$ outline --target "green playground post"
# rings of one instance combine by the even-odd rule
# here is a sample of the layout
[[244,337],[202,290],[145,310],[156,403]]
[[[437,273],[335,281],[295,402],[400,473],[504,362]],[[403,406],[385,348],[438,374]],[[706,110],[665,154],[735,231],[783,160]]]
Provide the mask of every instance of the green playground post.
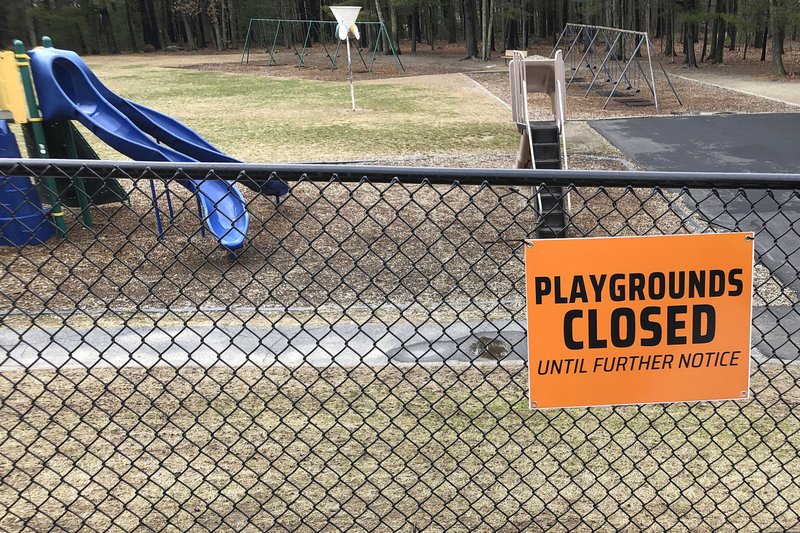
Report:
[[[84,224],[88,227],[93,227],[93,221],[90,206],[90,202],[89,197],[86,191],[84,179],[80,177],[71,178],[74,183],[77,190],[77,196]],[[66,148],[70,159],[79,159],[73,130],[68,123],[65,128],[66,138]]]
[[243,50],[242,57],[239,64],[244,64],[249,63],[249,48],[251,37],[251,31],[252,27],[253,19],[250,19],[247,32]]
[[377,58],[378,48],[379,43],[382,36],[381,32],[381,28],[379,27],[376,33],[376,36],[373,43],[373,51],[369,68],[370,73],[373,73],[373,68]]
[[[48,158],[49,156],[40,114],[36,102],[30,71],[30,59],[26,52],[23,41],[13,40],[13,46],[18,68],[20,73],[27,104],[29,117],[29,123],[23,127],[28,128],[32,134],[37,147],[36,158]],[[43,181],[51,207],[51,213],[60,237],[65,237],[67,233],[66,225],[64,219],[64,214],[59,197],[55,180],[52,176],[44,176]]]
[[331,61],[331,71],[335,70],[337,68],[336,64],[338,60],[340,47],[341,45],[341,39],[340,41],[337,37],[337,43],[335,51]]
[[[93,222],[89,198],[86,189],[84,179],[80,177],[71,178],[76,188],[78,200],[84,224],[88,227],[93,227]],[[66,138],[66,147],[69,159],[79,159],[72,128],[68,126],[65,128]],[[46,48],[53,48],[52,40],[47,36],[42,36],[42,46]]]
[[405,71],[396,49],[395,50],[394,44],[387,31],[384,24],[381,21],[380,26],[385,35],[392,53],[397,63],[401,73],[404,73]]
[[[293,38],[294,36],[294,32],[295,26],[291,26],[291,32],[289,40],[290,45],[295,54],[297,55],[300,61],[300,67],[304,66],[304,57],[301,52],[297,50],[296,44]],[[286,30],[284,30],[284,38],[286,38]],[[297,24],[296,20],[293,24]]]
[[307,51],[310,38],[310,35],[312,27],[312,22],[308,22],[308,27],[304,41],[302,51],[300,57],[300,65],[301,67],[305,66],[304,62]]
[[269,65],[277,64],[274,57],[274,53],[278,36],[281,26],[281,22],[279,19],[278,24],[273,40],[272,46],[270,52],[269,51],[270,57],[270,61]]

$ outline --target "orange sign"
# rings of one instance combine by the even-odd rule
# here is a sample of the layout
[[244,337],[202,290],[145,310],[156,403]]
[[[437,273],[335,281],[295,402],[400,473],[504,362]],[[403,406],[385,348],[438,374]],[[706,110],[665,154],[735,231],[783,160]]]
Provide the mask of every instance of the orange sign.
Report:
[[753,233],[664,236],[537,240],[527,241],[525,257],[528,324],[530,407],[544,408],[748,398],[749,384],[753,247]]

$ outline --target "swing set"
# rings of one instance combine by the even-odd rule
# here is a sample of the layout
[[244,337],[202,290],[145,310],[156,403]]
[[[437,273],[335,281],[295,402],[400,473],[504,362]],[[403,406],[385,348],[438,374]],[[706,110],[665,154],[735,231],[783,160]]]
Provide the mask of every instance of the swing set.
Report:
[[621,103],[631,106],[654,106],[659,109],[657,88],[652,61],[653,56],[680,106],[682,103],[646,32],[570,23],[565,26],[550,55],[552,59],[558,50],[562,50],[567,71],[572,73],[567,82],[567,86],[580,83],[586,90],[584,98],[594,89],[599,95],[607,97],[602,109],[606,108],[612,97]]
[[[250,19],[241,60],[242,65],[249,63],[251,50],[260,50],[269,55],[268,66],[277,65],[276,53],[281,46],[291,49],[298,58],[297,67],[304,67],[314,42],[320,44],[332,70],[336,70],[342,44],[335,34],[337,21],[329,21],[280,19]],[[396,63],[398,72],[404,73],[404,67],[384,25],[382,22],[356,22],[360,32],[366,42],[378,43],[381,38],[387,43]],[[358,55],[367,72],[372,73],[378,54],[379,46],[375,45],[368,65],[361,48],[355,47]]]

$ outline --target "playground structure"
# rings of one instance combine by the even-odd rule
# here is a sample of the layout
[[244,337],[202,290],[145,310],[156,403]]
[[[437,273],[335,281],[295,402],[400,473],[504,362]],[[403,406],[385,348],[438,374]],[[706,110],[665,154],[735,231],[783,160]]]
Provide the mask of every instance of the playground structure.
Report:
[[[21,246],[44,243],[53,236],[55,228],[42,205],[39,195],[30,178],[22,176],[11,176],[0,179],[0,246]],[[15,136],[10,130],[5,119],[0,119],[0,158],[16,158],[21,157]]]
[[[15,122],[22,126],[26,146],[31,157],[55,157],[97,159],[97,155],[71,124],[59,121],[43,122],[38,108],[30,71],[30,59],[20,41],[14,41],[14,51],[0,52],[0,119]],[[66,235],[66,225],[63,218],[62,205],[80,208],[80,217],[86,227],[92,227],[93,223],[89,206],[123,201],[127,200],[127,194],[114,179],[88,180],[78,177],[48,176],[39,185],[51,205],[52,222],[62,237]],[[29,193],[26,197],[28,201],[13,206],[21,212],[30,209],[39,212],[36,208],[41,205],[38,194]],[[22,234],[15,239],[4,239],[7,243],[26,240]],[[10,189],[4,183],[6,195],[4,202],[8,201]],[[0,232],[7,231],[13,233],[12,226],[6,225]],[[41,242],[33,232],[30,243]],[[41,212],[40,224],[44,224],[46,214]],[[51,42],[46,36],[43,40],[45,45],[52,46]],[[13,138],[13,134],[8,130],[7,139]]]
[[653,57],[680,106],[682,103],[647,33],[638,31],[588,25],[568,23],[561,33],[549,57],[554,57],[557,51],[562,51],[566,68],[571,74],[566,83],[567,87],[580,82],[585,89],[584,98],[594,89],[602,96],[606,97],[603,108],[607,107],[612,97],[624,105],[635,106],[646,106],[653,105],[659,110],[659,100],[653,65]]
[[[276,53],[281,45],[293,51],[293,55],[297,56],[297,67],[304,67],[315,42],[321,46],[322,52],[329,63],[331,70],[335,70],[341,53],[342,40],[337,37],[338,21],[275,19],[256,19],[250,19],[240,62],[244,64],[249,63],[252,50],[260,50],[268,55],[268,66],[277,65]],[[379,22],[358,22],[356,26],[358,33],[363,37],[362,42],[372,43],[372,53],[368,64],[362,52],[363,48],[356,45],[356,51],[366,71],[372,73],[378,57],[378,41],[383,38],[387,44],[396,64],[398,72],[403,73],[404,67],[383,23]]]
[[[30,154],[34,157],[98,158],[87,142],[69,122],[76,119],[105,143],[133,160],[181,162],[203,161],[212,162],[239,162],[214,147],[189,128],[168,116],[120,97],[104,86],[78,55],[73,52],[54,48],[46,36],[43,45],[26,55],[22,42],[15,41],[15,51],[3,54],[5,65],[12,57],[18,60],[15,70],[5,67],[0,82],[3,88],[0,108],[7,109],[3,116],[23,125]],[[242,196],[235,184],[222,180],[188,178],[177,182],[196,195],[200,219],[222,246],[232,254],[243,247],[249,224],[249,216]],[[49,213],[62,237],[66,234],[62,205],[77,197],[84,223],[91,227],[90,205],[127,198],[116,180],[90,180],[99,182],[89,189],[82,179],[67,179],[60,185],[52,178],[45,178],[42,185],[47,194],[51,208]],[[288,187],[282,182],[270,179],[259,184],[251,180],[242,183],[262,194],[278,198],[288,192]],[[152,198],[159,238],[163,238],[163,229],[155,185],[150,179]],[[36,209],[38,199],[28,194],[30,206],[19,206],[14,210]],[[168,188],[166,194],[170,219],[174,216]],[[33,92],[34,82],[39,106]],[[40,209],[41,218],[47,218],[46,214]],[[68,194],[72,188],[78,192],[73,195]]]
[[[511,100],[512,118],[521,136],[516,162],[517,168],[547,169],[568,169],[565,128],[566,104],[565,69],[561,51],[557,49],[553,58],[543,60],[529,59],[520,51],[512,51],[512,59],[509,65],[509,79],[511,90]],[[540,219],[536,232],[539,238],[566,237],[567,215],[571,208],[569,197],[561,187],[538,187],[534,190],[537,200],[537,208]],[[528,93],[546,93],[550,98],[554,121],[531,122],[529,114]],[[564,201],[568,202],[565,211]]]

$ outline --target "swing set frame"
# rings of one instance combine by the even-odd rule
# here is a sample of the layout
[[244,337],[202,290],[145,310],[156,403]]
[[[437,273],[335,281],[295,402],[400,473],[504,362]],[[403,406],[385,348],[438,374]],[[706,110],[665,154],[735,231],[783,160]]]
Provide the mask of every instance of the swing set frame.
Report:
[[[280,35],[298,57],[297,67],[304,67],[306,58],[312,46],[314,37],[321,45],[325,55],[331,66],[331,70],[336,70],[342,42],[335,35],[336,21],[281,19],[268,19],[254,18],[249,21],[241,62],[243,64],[249,63],[251,50],[260,46],[269,56],[268,66],[277,65],[275,55]],[[366,35],[368,31],[374,30],[376,44],[383,36],[388,45],[397,65],[398,72],[405,73],[404,68],[387,30],[383,22],[357,22],[361,35]],[[365,70],[372,74],[378,54],[378,47],[375,45],[368,65],[363,55],[361,47],[355,46]],[[298,24],[302,30],[304,37],[302,47],[298,48],[295,36],[287,32],[291,29],[297,29]],[[333,45],[333,39],[337,41],[334,49]],[[326,36],[329,36],[328,41],[326,45]],[[274,27],[274,33],[269,31]]]
[[[652,58],[656,61],[679,105],[683,104],[646,32],[600,26],[568,23],[562,31],[550,55],[553,58],[557,50],[563,50],[565,64],[571,65],[572,75],[567,82],[567,87],[577,80],[576,76],[581,69],[587,69],[593,75],[584,95],[585,98],[598,83],[602,71],[605,75],[600,82],[611,82],[613,86],[608,94],[603,107],[605,109],[613,96],[624,97],[620,90],[620,84],[624,81],[623,89],[632,89],[638,78],[643,79],[652,96],[652,101],[658,112],[659,102]],[[592,61],[597,55],[596,49],[604,44],[607,50],[600,64]],[[646,72],[640,60],[646,54]],[[636,92],[642,90],[636,86]]]

